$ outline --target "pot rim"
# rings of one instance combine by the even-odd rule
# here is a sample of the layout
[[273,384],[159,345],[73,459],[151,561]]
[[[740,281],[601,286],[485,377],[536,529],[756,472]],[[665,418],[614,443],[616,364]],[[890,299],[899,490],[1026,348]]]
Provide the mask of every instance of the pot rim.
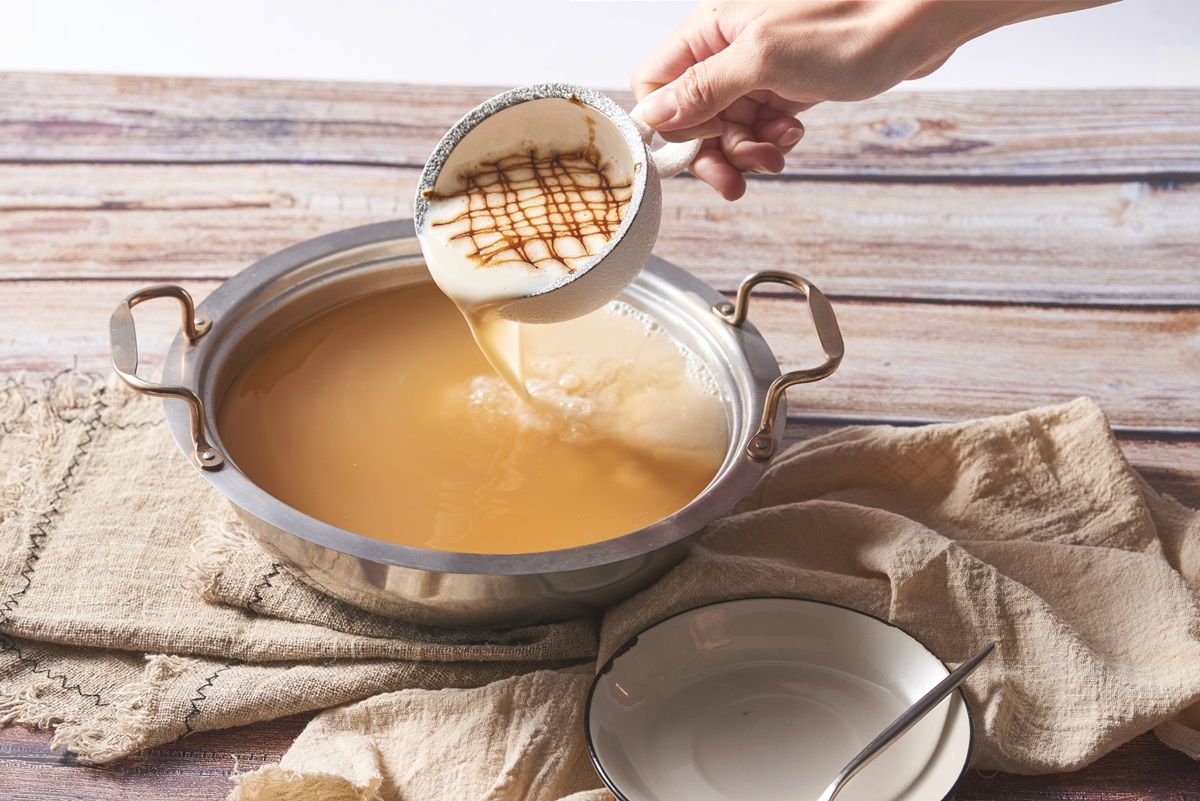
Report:
[[[748,321],[733,327],[712,311],[727,298],[702,280],[653,255],[629,291],[639,286],[664,287],[685,297],[672,299],[707,310],[712,319],[700,322],[726,341],[721,353],[732,362],[736,354],[741,370],[738,387],[722,387],[723,391],[745,393],[740,429],[731,418],[730,442],[723,465],[705,490],[682,509],[642,529],[594,543],[558,550],[508,554],[483,554],[428,549],[388,542],[357,534],[316,519],[269,495],[228,459],[218,469],[197,471],[232,503],[249,514],[286,533],[320,547],[376,563],[426,571],[488,575],[518,575],[562,573],[621,562],[682,541],[722,516],[749,492],[771,460],[747,457],[745,443],[757,428],[771,382],[780,375],[780,366],[758,330]],[[351,270],[371,261],[372,246],[411,244],[412,258],[422,261],[412,220],[397,220],[359,226],[307,240],[265,257],[221,284],[195,310],[213,320],[210,333],[193,342],[181,330],[171,344],[163,371],[163,383],[192,387],[213,412],[220,404],[212,357],[221,340],[222,320],[235,318],[246,304],[286,275],[337,256],[362,251],[363,261],[341,265]],[[169,429],[185,456],[194,450],[187,404],[176,399],[164,398],[164,409]],[[777,446],[786,417],[785,403],[780,403],[772,436]],[[206,426],[210,442],[221,443],[212,413]],[[408,257],[395,254],[390,261]]]

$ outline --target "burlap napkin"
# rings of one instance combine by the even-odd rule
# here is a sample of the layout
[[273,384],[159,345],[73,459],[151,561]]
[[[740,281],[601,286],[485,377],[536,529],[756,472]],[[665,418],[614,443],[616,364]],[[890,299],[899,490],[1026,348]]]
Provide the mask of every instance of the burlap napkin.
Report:
[[636,631],[679,610],[720,599],[772,594],[835,601],[891,620],[954,665],[988,640],[1001,645],[965,688],[976,723],[976,766],[1019,772],[1050,772],[1077,768],[1149,728],[1174,747],[1200,758],[1200,737],[1190,725],[1200,686],[1200,515],[1150,490],[1125,462],[1098,407],[1085,400],[1008,417],[914,429],[856,428],[813,440],[783,455],[736,513],[714,524],[682,563],[654,586],[608,611],[597,634],[590,620],[505,632],[432,631],[361,613],[315,593],[251,542],[168,440],[155,405],[112,387],[65,377],[41,397],[9,384],[0,399],[0,678],[10,719],[59,726],[56,743],[100,762],[186,733],[367,698],[317,716],[279,765],[239,777],[237,798],[606,799],[587,763],[578,718],[593,668]]

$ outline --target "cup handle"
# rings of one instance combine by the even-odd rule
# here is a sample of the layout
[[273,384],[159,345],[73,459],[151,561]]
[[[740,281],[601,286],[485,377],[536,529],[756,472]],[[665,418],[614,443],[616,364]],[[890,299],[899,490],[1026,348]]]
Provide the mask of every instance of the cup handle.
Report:
[[[668,142],[658,149],[650,152],[658,172],[661,178],[673,177],[687,168],[696,157],[701,147],[703,140],[697,139],[679,143]],[[655,131],[640,118],[640,103],[629,113],[647,146],[649,146]]]

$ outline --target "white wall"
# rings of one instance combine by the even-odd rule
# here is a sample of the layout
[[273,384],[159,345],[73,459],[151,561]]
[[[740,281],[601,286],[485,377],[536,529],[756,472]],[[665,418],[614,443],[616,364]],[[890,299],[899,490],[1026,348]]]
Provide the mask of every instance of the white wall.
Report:
[[[215,0],[185,3],[168,0],[0,0],[0,70],[21,70],[479,84],[503,86],[560,79],[601,88],[624,88],[639,59],[690,11],[691,2],[531,0]],[[966,45],[936,74],[905,89],[1174,86],[1200,87],[1200,0],[1125,0],[1115,5],[1029,22],[998,31]]]

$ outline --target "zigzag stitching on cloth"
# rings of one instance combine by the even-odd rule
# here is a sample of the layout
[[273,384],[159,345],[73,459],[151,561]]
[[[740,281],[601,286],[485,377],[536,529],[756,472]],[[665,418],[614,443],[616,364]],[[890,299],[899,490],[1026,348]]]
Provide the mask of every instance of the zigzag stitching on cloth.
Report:
[[108,429],[117,430],[142,429],[146,429],[159,426],[166,423],[165,417],[151,421],[145,421],[137,423],[113,424],[112,422],[103,426]]
[[262,593],[266,588],[274,588],[271,579],[280,574],[282,567],[282,563],[274,561],[269,572],[265,574],[263,578],[253,589],[253,596],[247,604],[247,608],[253,611],[257,611],[254,606],[264,600]]
[[49,668],[43,668],[37,658],[28,656],[24,652],[9,635],[0,632],[0,653],[13,653],[21,663],[27,667],[31,673],[44,675],[49,681],[56,681],[63,690],[74,690],[80,697],[93,699],[96,707],[112,706],[110,702],[103,701],[98,693],[85,693],[79,684],[67,685],[67,675],[62,673],[54,674]]
[[197,689],[195,695],[190,699],[191,711],[187,713],[184,719],[185,732],[181,737],[194,732],[191,722],[192,718],[200,713],[200,702],[207,700],[207,696],[204,691],[212,687],[220,674],[233,667],[242,664],[241,660],[233,660],[216,669]]
[[[20,576],[25,580],[24,586],[8,595],[8,599],[0,608],[0,627],[7,622],[10,614],[19,604],[32,585],[32,578],[49,532],[49,526],[60,511],[59,507],[67,490],[71,485],[83,456],[87,454],[86,446],[94,440],[96,432],[102,427],[102,414],[108,405],[102,399],[98,399],[95,414],[89,421],[66,472],[56,488],[48,509],[35,525],[36,531],[29,533],[30,545]],[[97,706],[110,706],[108,702],[103,701],[98,693],[85,693],[79,684],[68,685],[66,674],[55,675],[48,669],[42,668],[38,659],[27,655],[7,633],[0,632],[3,642],[0,653],[14,653],[22,664],[26,665],[32,673],[43,674],[50,680],[57,680],[63,690],[74,690],[82,697],[93,698]],[[71,422],[59,414],[56,409],[55,414],[62,420]]]

